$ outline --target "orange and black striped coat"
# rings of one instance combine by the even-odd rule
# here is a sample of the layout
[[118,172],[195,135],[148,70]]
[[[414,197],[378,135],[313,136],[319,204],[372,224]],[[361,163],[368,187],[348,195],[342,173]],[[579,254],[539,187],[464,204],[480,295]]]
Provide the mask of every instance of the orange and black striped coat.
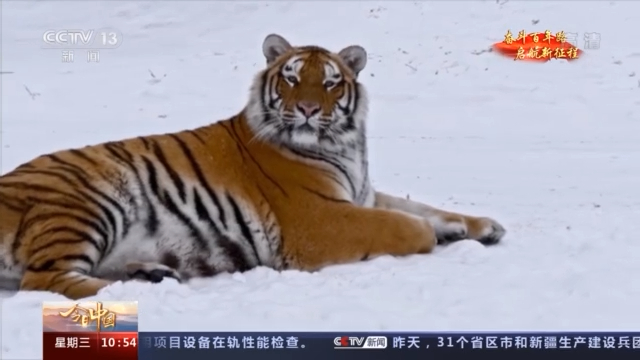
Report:
[[277,34],[266,37],[262,48],[268,65],[254,80],[247,105],[237,116],[195,129],[169,134],[145,136],[45,154],[24,164],[0,177],[0,286],[25,290],[50,290],[75,299],[90,296],[115,281],[134,279],[157,282],[168,276],[181,281],[226,272],[245,271],[258,266],[282,269],[316,270],[326,265],[353,262],[384,254],[401,255],[430,252],[437,242],[471,238],[488,244],[498,242],[506,231],[495,220],[442,211],[421,203],[375,191],[369,180],[366,141],[367,94],[356,78],[366,64],[367,54],[361,46],[350,46],[335,54],[317,46],[294,47]]

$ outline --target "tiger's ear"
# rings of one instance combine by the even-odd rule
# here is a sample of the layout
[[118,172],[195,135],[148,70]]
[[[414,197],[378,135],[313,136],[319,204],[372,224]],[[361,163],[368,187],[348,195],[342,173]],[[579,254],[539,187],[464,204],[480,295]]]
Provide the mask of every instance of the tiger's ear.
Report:
[[348,67],[357,75],[364,69],[367,62],[367,55],[366,51],[363,47],[356,45],[352,45],[341,50],[338,54]]
[[281,36],[276,34],[270,34],[264,39],[263,46],[263,53],[267,61],[268,65],[285,52],[289,51],[292,47],[288,41]]

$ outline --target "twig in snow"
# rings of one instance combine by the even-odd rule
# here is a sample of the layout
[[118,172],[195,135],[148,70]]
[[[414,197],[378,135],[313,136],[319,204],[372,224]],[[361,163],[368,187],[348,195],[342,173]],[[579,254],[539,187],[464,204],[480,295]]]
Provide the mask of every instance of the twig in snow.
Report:
[[32,99],[33,101],[38,96],[40,96],[40,93],[35,92],[31,92],[31,91],[25,84],[24,87],[27,92]]
[[158,83],[162,81],[163,80],[161,79],[166,77],[166,74],[164,74],[162,78],[157,78],[155,74],[149,69],[149,73],[152,78],[153,79],[146,81],[151,85],[153,85]]
[[487,48],[489,49],[478,50],[480,51],[476,50],[472,51],[471,54],[476,55],[480,55],[484,53],[490,53],[494,51],[493,48]]
[[407,63],[406,65],[405,63],[405,66],[413,70],[414,72],[418,70],[416,67],[412,66],[411,65]]

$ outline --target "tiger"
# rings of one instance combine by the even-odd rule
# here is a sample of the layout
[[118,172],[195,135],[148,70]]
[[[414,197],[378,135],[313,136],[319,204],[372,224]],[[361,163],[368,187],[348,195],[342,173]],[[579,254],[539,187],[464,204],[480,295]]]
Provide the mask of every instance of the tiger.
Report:
[[98,295],[100,291],[114,282],[135,281],[157,283],[170,278],[182,283],[223,273],[245,272],[257,267],[314,272],[332,265],[354,263],[386,255],[398,257],[431,253],[436,246],[466,239],[489,245],[500,242],[507,231],[496,220],[442,210],[420,202],[374,190],[369,175],[366,131],[369,97],[359,78],[369,57],[363,46],[351,45],[336,53],[316,45],[294,46],[278,33],[265,36],[261,47],[267,66],[255,75],[249,90],[248,102],[237,115],[199,127],[172,133],[148,135],[57,151],[34,158],[0,177],[0,276],[2,287],[19,291],[47,291],[76,300]]

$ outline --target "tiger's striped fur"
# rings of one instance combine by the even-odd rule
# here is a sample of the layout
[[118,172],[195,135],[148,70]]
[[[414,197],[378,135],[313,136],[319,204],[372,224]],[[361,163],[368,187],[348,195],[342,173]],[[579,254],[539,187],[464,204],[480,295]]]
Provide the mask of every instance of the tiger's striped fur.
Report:
[[470,238],[493,244],[501,239],[505,230],[494,220],[446,212],[424,204],[376,192],[369,181],[365,129],[368,96],[356,77],[366,64],[366,50],[352,45],[336,54],[316,46],[294,47],[277,34],[266,37],[263,48],[268,67],[256,76],[246,108],[233,118],[191,130],[170,134],[139,137],[43,155],[0,177],[0,285],[27,290],[50,290],[74,299],[91,296],[116,280],[139,279],[156,282],[168,277],[184,280],[264,266],[276,269],[316,270],[326,265],[353,262],[384,254],[401,255],[430,252],[437,242]]

